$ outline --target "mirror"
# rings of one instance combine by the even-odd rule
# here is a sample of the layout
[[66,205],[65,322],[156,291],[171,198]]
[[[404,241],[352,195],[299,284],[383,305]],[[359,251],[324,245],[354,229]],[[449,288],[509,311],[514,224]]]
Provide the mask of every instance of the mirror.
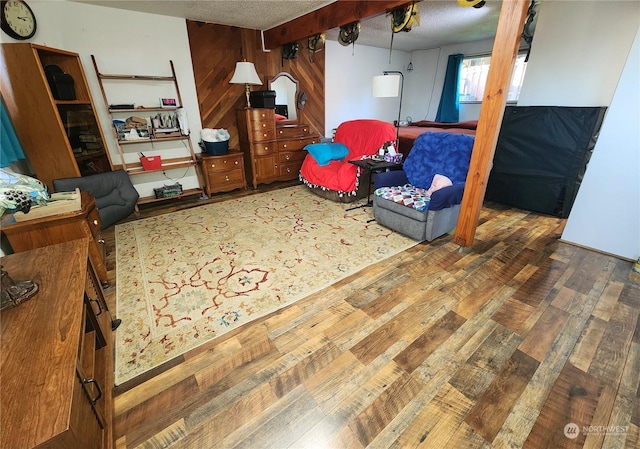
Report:
[[293,78],[292,75],[286,72],[280,72],[273,77],[269,82],[269,89],[276,91],[276,98],[275,102],[276,106],[275,112],[287,117],[289,121],[297,121],[297,112],[296,103],[298,88],[298,81]]

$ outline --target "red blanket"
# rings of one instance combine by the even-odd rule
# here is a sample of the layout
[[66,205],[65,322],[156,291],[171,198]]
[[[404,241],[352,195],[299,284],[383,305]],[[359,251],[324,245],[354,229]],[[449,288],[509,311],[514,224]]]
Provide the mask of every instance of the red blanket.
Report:
[[303,179],[308,185],[321,187],[325,189],[352,194],[358,188],[358,167],[347,162],[351,160],[360,159],[365,155],[374,155],[385,142],[395,140],[396,134],[395,128],[391,123],[370,119],[363,119],[344,122],[337,128],[334,142],[341,142],[349,148],[349,153],[343,161],[332,161],[323,166],[319,166],[310,154],[306,156],[301,168],[300,173]]

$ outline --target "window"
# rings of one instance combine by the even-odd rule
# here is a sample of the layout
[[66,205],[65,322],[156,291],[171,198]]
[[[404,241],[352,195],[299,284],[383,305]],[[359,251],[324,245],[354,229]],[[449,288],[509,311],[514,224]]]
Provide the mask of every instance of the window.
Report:
[[[482,101],[491,59],[490,55],[485,56],[465,57],[463,60],[460,73],[459,88],[459,101],[463,103],[466,102],[480,102]],[[526,70],[525,53],[517,55],[507,98],[507,102],[516,102],[518,99]]]

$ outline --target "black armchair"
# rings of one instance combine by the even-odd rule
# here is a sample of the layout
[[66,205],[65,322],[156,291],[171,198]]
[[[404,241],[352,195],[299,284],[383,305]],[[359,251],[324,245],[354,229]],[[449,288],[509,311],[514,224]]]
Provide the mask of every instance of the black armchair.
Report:
[[106,172],[82,177],[64,178],[52,180],[55,192],[72,191],[77,188],[83,191],[87,191],[95,198],[96,204],[101,220],[101,228],[104,229],[127,217],[134,212],[139,195],[132,183],[127,173],[123,170],[117,170],[110,172]]

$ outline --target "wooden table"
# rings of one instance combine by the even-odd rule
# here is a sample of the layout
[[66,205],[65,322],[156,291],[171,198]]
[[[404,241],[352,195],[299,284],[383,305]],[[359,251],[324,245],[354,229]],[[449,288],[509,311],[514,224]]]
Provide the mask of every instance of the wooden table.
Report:
[[113,447],[112,421],[113,417],[113,351],[110,315],[88,258],[89,239],[84,238],[6,256],[1,259],[3,268],[14,281],[34,280],[39,286],[36,295],[17,306],[4,309],[0,313],[2,350],[0,354],[0,370],[2,377],[0,388],[0,441],[3,447],[14,449],[28,449],[36,447],[59,448],[90,448],[100,449]]
[[105,259],[105,245],[101,233],[101,222],[94,198],[87,192],[81,192],[81,209],[77,211],[42,217],[24,221],[16,222],[11,215],[1,222],[1,230],[6,236],[14,252],[21,252],[81,238],[89,238],[89,256],[101,284],[106,287],[109,283]]

